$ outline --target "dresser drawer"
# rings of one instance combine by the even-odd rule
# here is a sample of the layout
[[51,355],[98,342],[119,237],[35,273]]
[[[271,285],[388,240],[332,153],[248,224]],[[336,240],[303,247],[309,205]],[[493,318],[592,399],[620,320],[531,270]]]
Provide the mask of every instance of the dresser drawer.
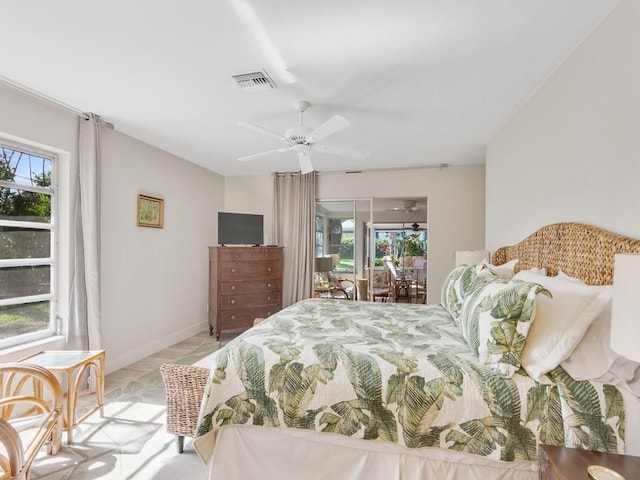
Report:
[[215,331],[218,340],[221,330],[253,327],[255,318],[265,318],[282,309],[283,261],[283,247],[220,247],[209,247],[209,327],[211,335]]
[[221,329],[226,329],[243,328],[252,326],[255,318],[265,318],[275,313],[281,309],[278,305],[268,305],[264,306],[248,308],[236,310],[225,310],[219,312],[219,321],[221,325]]
[[233,295],[259,293],[270,293],[279,292],[279,281],[276,279],[272,280],[245,281],[231,282],[223,282],[219,284],[219,295]]
[[281,266],[279,262],[246,262],[224,261],[219,264],[219,274],[222,281],[229,280],[236,278],[238,279],[249,280],[253,277],[264,278],[279,278],[281,274]]
[[223,262],[230,261],[254,262],[261,261],[278,261],[281,257],[281,253],[279,249],[255,249],[248,247],[240,250],[237,249],[219,252],[218,255],[219,260]]
[[266,293],[262,293],[238,295],[220,295],[220,308],[224,310],[236,308],[243,308],[267,305],[279,305],[279,292],[268,292]]

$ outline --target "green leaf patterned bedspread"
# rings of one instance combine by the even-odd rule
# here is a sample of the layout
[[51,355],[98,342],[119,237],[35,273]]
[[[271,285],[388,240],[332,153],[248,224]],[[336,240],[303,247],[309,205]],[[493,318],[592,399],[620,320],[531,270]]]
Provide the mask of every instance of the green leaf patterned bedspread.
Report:
[[412,448],[435,447],[473,454],[503,461],[537,460],[537,443],[623,453],[625,420],[622,396],[614,386],[574,380],[559,367],[548,375],[549,384],[536,383],[521,370],[511,378],[504,378],[492,370],[479,364],[450,315],[441,306],[360,302],[324,299],[314,299],[300,302],[279,312],[241,335],[217,352],[205,394],[194,444],[199,454],[208,450],[201,445],[214,442],[216,429],[229,425],[255,425],[277,428],[293,428],[321,431],[374,441],[387,441]]

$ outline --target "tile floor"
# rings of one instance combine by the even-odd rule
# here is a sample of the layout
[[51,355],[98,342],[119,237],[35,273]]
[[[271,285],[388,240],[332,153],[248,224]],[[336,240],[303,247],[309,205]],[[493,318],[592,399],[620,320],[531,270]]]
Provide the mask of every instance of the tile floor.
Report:
[[[74,435],[74,443],[70,445],[64,444],[61,452],[54,456],[47,456],[43,450],[36,460],[31,471],[33,480],[173,480],[179,478],[188,478],[192,480],[207,480],[207,470],[187,440],[184,454],[176,454],[173,435],[168,434],[165,429],[165,418],[164,389],[156,370],[164,363],[176,361],[198,349],[203,343],[216,340],[205,331],[121,369],[105,375],[105,417],[94,414],[79,425]],[[240,331],[222,332],[220,346],[237,336]],[[80,399],[90,403],[94,401],[93,394]]]
[[[176,360],[202,344],[203,340],[213,339],[207,331],[186,339],[165,349],[116,371],[110,373],[105,376],[105,393],[123,386],[149,372],[160,367],[164,363],[168,363]],[[229,334],[220,337],[223,344],[229,335]]]

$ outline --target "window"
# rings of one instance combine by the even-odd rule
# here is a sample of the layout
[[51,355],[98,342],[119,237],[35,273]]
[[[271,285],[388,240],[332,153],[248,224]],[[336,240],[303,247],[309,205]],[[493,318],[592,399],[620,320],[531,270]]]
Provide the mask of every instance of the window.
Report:
[[408,229],[403,225],[390,225],[376,225],[374,234],[375,246],[375,265],[379,266],[382,265],[382,259],[385,255],[389,255],[397,261],[403,257],[407,256],[416,257],[422,257],[426,255],[427,234],[426,230],[418,227],[414,229]]
[[322,216],[317,216],[316,214],[315,221],[315,257],[322,257],[324,253],[324,220]]
[[56,316],[54,297],[54,268],[55,224],[53,215],[55,204],[55,155],[38,151],[22,145],[11,145],[0,142],[0,348],[48,336],[53,334]]
[[354,255],[354,220],[350,218],[348,219],[339,219],[340,229],[339,258],[339,262],[335,267],[336,271],[344,273],[353,273],[355,260]]

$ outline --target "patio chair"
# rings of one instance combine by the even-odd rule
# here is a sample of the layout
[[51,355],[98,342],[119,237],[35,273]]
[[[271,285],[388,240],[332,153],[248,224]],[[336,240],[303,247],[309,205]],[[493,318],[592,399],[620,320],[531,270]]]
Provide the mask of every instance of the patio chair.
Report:
[[51,372],[40,366],[24,363],[5,363],[0,365],[0,479],[28,480],[32,463],[41,448],[46,445],[48,454],[52,455],[57,454],[61,447],[63,404],[63,395],[61,386],[56,377]]

